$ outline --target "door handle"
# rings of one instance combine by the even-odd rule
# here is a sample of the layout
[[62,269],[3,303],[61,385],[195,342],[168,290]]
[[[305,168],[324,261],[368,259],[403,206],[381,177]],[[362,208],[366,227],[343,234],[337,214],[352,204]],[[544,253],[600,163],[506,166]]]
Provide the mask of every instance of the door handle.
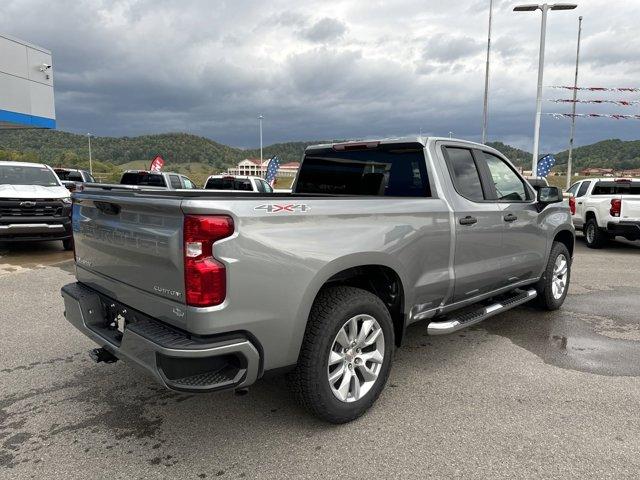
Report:
[[462,225],[472,225],[478,222],[477,218],[471,216],[467,216],[463,218],[461,218],[459,219],[459,223]]
[[517,216],[513,214],[509,213],[511,214],[508,214],[503,217],[505,222],[513,222],[517,220]]
[[584,203],[582,202],[578,202],[578,205],[582,205]]

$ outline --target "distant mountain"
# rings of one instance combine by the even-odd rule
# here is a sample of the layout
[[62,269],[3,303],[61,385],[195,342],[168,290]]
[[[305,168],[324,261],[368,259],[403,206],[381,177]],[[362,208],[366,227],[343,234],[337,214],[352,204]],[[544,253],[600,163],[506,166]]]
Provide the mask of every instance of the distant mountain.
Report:
[[[203,137],[182,133],[168,133],[133,137],[91,137],[93,160],[100,162],[111,172],[111,166],[138,162],[145,164],[160,153],[166,161],[168,167],[194,164],[209,165],[211,171],[222,171],[246,158],[259,156],[259,149],[242,149],[228,146]],[[0,159],[13,159],[38,161],[54,165],[85,165],[88,158],[88,144],[86,136],[55,130],[0,130]],[[640,168],[640,140],[628,141],[612,139],[574,149],[575,169],[594,166],[620,168]],[[283,162],[300,161],[305,148],[312,144],[330,142],[326,140],[278,143],[264,147],[263,153],[265,159],[277,154]],[[530,153],[500,142],[490,142],[489,145],[500,151],[517,165],[528,166],[531,159]],[[558,165],[566,164],[567,151],[557,153]]]
[[[640,140],[630,141],[624,141],[617,139],[611,139],[584,146],[575,148],[573,152],[573,164],[580,168],[593,167],[597,167],[621,169],[627,169],[640,168]],[[568,149],[555,155],[559,165],[566,165],[568,157]]]

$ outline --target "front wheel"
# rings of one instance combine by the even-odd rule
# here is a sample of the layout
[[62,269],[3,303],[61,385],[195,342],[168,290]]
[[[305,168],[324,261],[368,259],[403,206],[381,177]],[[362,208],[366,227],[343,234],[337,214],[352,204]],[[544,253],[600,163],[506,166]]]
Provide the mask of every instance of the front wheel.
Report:
[[333,287],[323,290],[315,301],[310,315],[297,366],[291,377],[291,385],[298,399],[309,411],[322,419],[332,423],[346,423],[359,417],[369,409],[383,390],[391,367],[394,344],[394,332],[392,320],[386,306],[378,297],[367,291],[351,287]]
[[65,251],[69,251],[73,250],[74,247],[73,238],[69,238],[62,241],[63,243],[63,247]]
[[549,257],[548,262],[542,277],[536,286],[537,293],[538,295],[536,299],[538,305],[547,310],[557,310],[563,304],[567,294],[569,286],[571,270],[571,258],[567,247],[562,243],[558,242],[554,242]]

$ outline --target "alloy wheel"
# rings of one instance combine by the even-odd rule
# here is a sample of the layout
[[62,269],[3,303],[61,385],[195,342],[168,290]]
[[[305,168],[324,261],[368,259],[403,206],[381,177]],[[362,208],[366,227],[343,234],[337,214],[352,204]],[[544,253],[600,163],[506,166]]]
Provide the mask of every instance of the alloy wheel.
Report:
[[368,314],[361,314],[348,319],[338,332],[332,344],[327,367],[327,376],[332,393],[342,402],[353,402],[359,400],[369,392],[376,382],[382,368],[385,347],[383,330],[377,320]]

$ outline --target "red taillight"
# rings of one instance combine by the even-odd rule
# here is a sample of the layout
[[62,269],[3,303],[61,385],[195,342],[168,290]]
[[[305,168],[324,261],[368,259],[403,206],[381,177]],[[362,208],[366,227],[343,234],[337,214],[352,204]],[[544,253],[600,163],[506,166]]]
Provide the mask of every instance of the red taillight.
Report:
[[217,241],[232,235],[234,230],[232,217],[224,216],[186,215],[184,221],[184,229],[183,233],[184,245],[184,260],[186,303],[191,306],[202,307],[212,306],[221,304],[226,296],[226,271],[225,266],[213,257],[213,244]]
[[610,215],[613,217],[619,217],[621,213],[621,211],[622,199],[612,199],[611,202]]
[[576,201],[574,196],[573,195],[569,197],[569,206],[571,215],[575,215],[576,211]]

